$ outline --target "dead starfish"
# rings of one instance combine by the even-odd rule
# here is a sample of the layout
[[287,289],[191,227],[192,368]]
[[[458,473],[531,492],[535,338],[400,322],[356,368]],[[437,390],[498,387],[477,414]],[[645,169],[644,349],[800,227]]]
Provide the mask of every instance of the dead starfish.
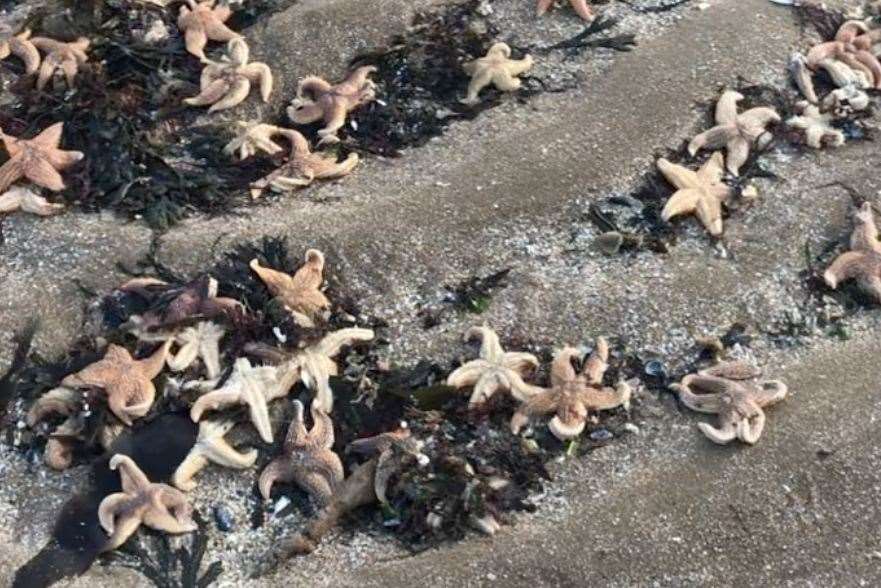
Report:
[[338,367],[333,358],[337,356],[343,347],[359,342],[369,341],[373,339],[374,333],[371,329],[355,328],[346,328],[329,333],[318,342],[292,353],[282,351],[260,344],[249,344],[245,346],[246,352],[255,355],[278,365],[278,370],[294,383],[301,381],[306,388],[315,392],[313,404],[327,414],[331,413],[333,405],[333,392],[329,383],[330,376],[336,376],[339,372]]
[[316,249],[308,249],[305,256],[305,264],[292,275],[262,266],[256,258],[249,263],[251,268],[263,282],[271,294],[284,304],[293,317],[296,323],[301,326],[310,328],[315,326],[315,319],[330,308],[330,301],[320,289],[323,281],[323,272],[325,264],[325,259],[323,253]]
[[36,47],[30,40],[31,32],[28,28],[20,33],[7,39],[0,41],[0,60],[5,59],[13,53],[23,61],[25,68],[25,74],[29,75],[34,73],[39,69],[41,61],[41,57]]
[[62,42],[43,37],[33,37],[30,43],[47,54],[41,63],[37,80],[37,89],[42,90],[51,79],[56,70],[60,70],[64,75],[69,87],[73,87],[80,65],[85,64],[89,58],[86,52],[91,44],[90,40],[82,37],[73,42]]
[[[197,318],[211,319],[225,317],[235,322],[244,314],[244,306],[235,299],[218,296],[218,282],[210,276],[204,275],[181,287],[175,288],[166,288],[165,296],[170,300],[163,310],[152,310],[133,320],[133,326],[146,331],[176,327],[185,322]],[[160,280],[149,278],[145,280],[139,278],[128,282],[119,288],[123,291],[135,292],[149,298],[166,284]]]
[[[596,17],[588,4],[587,0],[568,0],[577,14],[584,20],[590,22]],[[556,0],[538,0],[537,5],[537,15],[541,16],[547,12]]]
[[410,463],[416,463],[421,467],[427,466],[431,459],[421,451],[424,443],[412,437],[410,429],[403,422],[401,427],[394,431],[380,434],[373,437],[355,440],[347,446],[346,453],[354,452],[367,457],[376,457],[376,471],[374,477],[374,489],[376,496],[380,503],[384,504],[388,503],[387,496],[388,484],[392,477]]
[[837,257],[824,274],[824,280],[832,289],[836,289],[842,281],[855,280],[861,288],[881,303],[881,243],[878,239],[878,231],[874,218],[871,203],[866,202],[855,212],[855,224],[850,243],[851,250]]
[[[786,385],[779,381],[745,382],[759,377],[759,371],[741,362],[732,362],[721,364],[685,377],[680,384],[674,384],[669,387],[677,392],[681,401],[694,411],[719,415],[719,427],[714,427],[706,423],[699,423],[698,428],[712,441],[719,444],[726,444],[737,438],[748,444],[755,444],[761,436],[765,422],[764,407],[777,403],[786,397],[788,391]],[[706,393],[695,394],[692,389]]]
[[292,377],[286,377],[274,367],[268,366],[253,367],[247,358],[238,358],[234,364],[232,372],[222,387],[199,397],[191,407],[190,415],[193,422],[199,422],[205,411],[216,410],[232,405],[242,404],[248,406],[250,417],[261,438],[267,443],[273,442],[273,434],[268,411],[268,403],[286,395],[296,380]]
[[207,379],[217,378],[221,373],[219,343],[224,336],[226,331],[222,326],[204,320],[193,327],[189,327],[174,336],[174,342],[180,346],[176,354],[170,354],[167,361],[168,366],[172,371],[179,372],[186,370],[197,358],[201,357],[205,368]]
[[608,366],[608,345],[605,339],[600,337],[594,350],[585,362],[581,373],[576,373],[570,360],[580,355],[579,351],[571,347],[566,347],[557,353],[551,368],[551,388],[540,392],[528,398],[512,417],[510,425],[513,433],[517,434],[532,417],[555,413],[549,424],[549,429],[560,441],[576,437],[583,431],[589,411],[607,410],[628,404],[631,394],[630,386],[624,382],[620,382],[616,389],[602,386],[602,378]]
[[204,49],[208,41],[228,42],[241,36],[224,25],[233,12],[228,5],[224,4],[217,6],[215,0],[208,0],[198,3],[194,0],[186,0],[186,5],[180,8],[178,20],[178,28],[185,33],[185,43],[188,52],[202,60],[206,59]]
[[271,155],[275,155],[285,150],[282,146],[273,141],[273,137],[284,135],[287,130],[274,125],[262,123],[252,123],[240,121],[236,124],[242,131],[224,147],[224,153],[233,156],[238,152],[240,161],[261,152]]
[[293,401],[294,415],[282,448],[282,455],[270,462],[261,474],[258,483],[259,490],[264,499],[269,500],[272,487],[276,481],[288,482],[293,481],[315,499],[320,507],[328,504],[336,488],[344,479],[344,472],[341,460],[331,449],[334,442],[333,421],[313,402],[311,408],[313,427],[307,431],[304,420],[304,405],[299,401]]
[[715,152],[701,168],[695,172],[681,165],[674,164],[663,158],[658,160],[657,168],[677,190],[666,203],[661,215],[663,220],[668,221],[677,216],[685,214],[696,214],[712,236],[717,237],[723,233],[722,205],[727,203],[732,194],[731,189],[721,181],[724,174],[722,152]]
[[109,344],[103,359],[88,366],[79,372],[69,375],[62,380],[61,385],[75,389],[94,388],[102,390],[106,394],[108,407],[115,416],[126,425],[131,426],[133,419],[145,416],[154,402],[155,388],[152,380],[162,371],[171,343],[167,342],[149,357],[141,360],[135,360],[125,348],[113,344]]
[[751,146],[755,144],[762,150],[770,141],[772,135],[765,129],[769,124],[779,122],[781,119],[774,109],[767,107],[757,107],[738,114],[737,103],[745,98],[742,94],[730,90],[723,93],[717,104],[715,118],[718,125],[696,136],[689,144],[688,151],[693,156],[702,148],[714,149],[725,148],[727,152],[727,169],[732,175],[737,176],[741,167],[748,159]]
[[209,113],[234,107],[243,102],[251,92],[251,83],[259,83],[262,101],[267,103],[273,87],[273,77],[269,66],[259,62],[249,63],[249,47],[243,38],[235,38],[229,42],[229,56],[224,56],[221,62],[209,62],[202,71],[200,85],[200,94],[194,97],[185,99],[184,103],[193,106],[201,106],[210,105]]
[[80,392],[63,386],[47,391],[31,407],[26,418],[27,425],[32,429],[49,416],[56,414],[67,418],[49,437],[44,450],[44,461],[50,468],[61,471],[70,467],[73,461],[73,453],[75,445],[83,431],[85,424],[80,414],[82,407],[82,396]]
[[787,120],[787,125],[792,128],[804,130],[807,145],[815,149],[820,149],[824,146],[837,147],[844,145],[845,141],[844,133],[831,125],[834,118],[832,114],[821,112],[820,108],[806,101],[802,101],[795,106],[802,113]]
[[112,457],[109,463],[110,470],[119,470],[121,482],[122,491],[105,497],[101,502],[98,509],[98,518],[101,526],[110,536],[102,551],[110,551],[120,546],[143,524],[156,530],[172,534],[180,534],[196,531],[198,527],[191,517],[192,509],[182,492],[165,484],[152,483],[130,457],[118,454]]
[[464,71],[472,78],[468,88],[467,96],[459,101],[465,104],[476,104],[479,100],[478,95],[482,89],[491,84],[503,92],[512,92],[518,90],[521,86],[521,81],[518,77],[533,67],[534,61],[531,55],[526,55],[523,59],[517,60],[510,59],[511,49],[506,43],[495,43],[487,52],[486,56],[464,64]]
[[359,162],[359,156],[355,153],[350,153],[344,161],[338,162],[336,156],[319,153],[313,153],[306,138],[299,132],[288,129],[278,129],[280,134],[288,138],[291,144],[291,149],[288,161],[279,168],[263,178],[251,184],[251,194],[253,198],[258,198],[268,187],[277,192],[291,191],[308,186],[316,179],[322,180],[339,178],[350,174]]
[[823,61],[830,58],[840,61],[854,70],[862,72],[873,87],[881,89],[881,61],[871,50],[873,44],[881,41],[881,32],[869,30],[865,23],[858,21],[848,21],[841,26],[834,40],[816,45],[807,54],[807,65],[814,70]]
[[288,117],[297,124],[309,124],[323,120],[326,127],[318,131],[322,143],[338,142],[337,131],[344,126],[347,114],[375,99],[375,84],[367,77],[378,70],[373,66],[364,66],[356,69],[341,83],[333,85],[318,76],[309,76],[300,81],[298,85],[297,95],[287,110]]
[[487,326],[469,328],[464,337],[466,341],[481,338],[480,358],[467,362],[451,373],[447,379],[447,385],[457,388],[473,386],[473,391],[469,401],[469,406],[476,406],[488,400],[499,390],[508,391],[513,397],[522,402],[541,389],[525,383],[522,378],[540,366],[538,359],[530,353],[506,352],[501,346],[497,334]]
[[56,192],[63,190],[65,185],[59,171],[66,170],[84,157],[83,153],[76,151],[66,151],[59,149],[64,124],[60,122],[48,127],[32,139],[21,139],[7,135],[0,128],[0,136],[10,157],[0,168],[0,192],[4,192],[16,181],[23,177],[40,186]]
[[0,194],[0,214],[13,212],[17,210],[42,216],[48,216],[56,214],[64,209],[64,205],[52,203],[28,187],[18,186],[14,186],[4,193]]
[[177,488],[188,492],[194,489],[198,484],[191,480],[195,475],[210,463],[233,469],[245,469],[251,467],[256,461],[258,454],[257,450],[252,449],[244,453],[237,452],[223,437],[235,426],[236,422],[229,421],[202,421],[199,426],[197,441],[187,456],[174,473],[172,482]]

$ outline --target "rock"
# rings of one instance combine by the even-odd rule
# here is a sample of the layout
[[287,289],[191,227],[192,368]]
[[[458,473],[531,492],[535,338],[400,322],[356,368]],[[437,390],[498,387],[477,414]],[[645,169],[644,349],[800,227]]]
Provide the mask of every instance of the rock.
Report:
[[235,526],[233,513],[228,507],[222,504],[219,504],[214,506],[213,513],[216,524],[219,530],[223,532],[229,532],[233,530]]

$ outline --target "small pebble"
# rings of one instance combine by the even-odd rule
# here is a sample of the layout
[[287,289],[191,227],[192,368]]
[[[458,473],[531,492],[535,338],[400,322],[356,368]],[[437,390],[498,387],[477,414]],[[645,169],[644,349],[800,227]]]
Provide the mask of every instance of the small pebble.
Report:
[[614,436],[609,430],[604,428],[600,428],[593,431],[589,435],[592,441],[603,442],[608,441],[614,438]]
[[285,496],[279,498],[273,508],[273,514],[278,515],[282,511],[288,506],[289,506],[291,502],[289,498]]
[[235,526],[234,521],[234,517],[230,509],[222,504],[214,506],[213,512],[216,524],[219,530],[224,532],[228,532],[233,530]]

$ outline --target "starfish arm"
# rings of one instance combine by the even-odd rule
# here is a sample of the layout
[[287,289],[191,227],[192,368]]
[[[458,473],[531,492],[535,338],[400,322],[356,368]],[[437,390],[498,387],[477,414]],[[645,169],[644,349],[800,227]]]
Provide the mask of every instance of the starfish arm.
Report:
[[607,387],[597,388],[590,388],[580,391],[579,396],[583,404],[591,410],[608,410],[622,406],[628,407],[632,392],[630,386],[625,382],[620,382],[616,388]]
[[478,95],[485,87],[491,83],[493,76],[493,71],[487,67],[476,71],[473,75],[468,87],[466,97],[460,101],[464,104],[476,104],[479,100]]
[[739,136],[738,128],[733,124],[726,124],[716,126],[694,137],[688,146],[688,153],[694,157],[700,149],[718,149],[726,146],[730,141]]
[[[169,354],[167,361],[169,369],[174,372],[180,372],[185,370],[193,364],[199,355],[199,342],[195,340],[190,340],[181,346],[176,354]],[[216,377],[209,374],[209,378]]]
[[23,61],[25,68],[25,74],[30,75],[36,72],[39,68],[41,62],[41,58],[38,50],[25,36],[23,39],[21,34],[13,40],[10,39],[11,51]]
[[201,26],[191,25],[185,27],[185,43],[187,51],[191,54],[201,59],[205,59],[206,57],[204,51],[208,38],[205,29]]
[[262,440],[267,443],[273,443],[273,434],[268,411],[268,407],[266,398],[261,390],[255,390],[247,396],[247,403],[251,420],[258,432]]
[[693,388],[708,394],[715,394],[730,395],[737,391],[740,387],[738,383],[729,379],[715,376],[697,374],[687,376],[682,380],[683,385],[689,389]]
[[220,354],[218,343],[219,339],[211,339],[203,340],[199,345],[199,353],[202,359],[208,379],[213,379],[219,376],[221,371]]
[[698,423],[699,430],[708,438],[715,443],[722,445],[727,444],[734,440],[737,436],[737,426],[732,422],[726,422],[721,424],[719,428],[714,427],[707,423]]
[[326,506],[331,501],[333,494],[333,489],[328,479],[316,472],[304,471],[295,470],[293,474],[295,483],[310,495],[320,507]]
[[[60,385],[73,388],[105,388],[108,383],[112,381],[113,364],[107,360],[105,353],[105,359],[94,363],[84,368],[78,372],[68,375],[62,381]],[[108,349],[108,354],[114,346],[111,345]]]
[[752,397],[759,407],[766,407],[777,403],[788,397],[788,386],[781,381],[774,380],[764,382],[753,391]]
[[58,122],[48,127],[42,131],[35,137],[28,142],[33,145],[40,148],[48,150],[55,149],[59,147],[62,138],[64,123],[62,122]]
[[392,478],[397,472],[400,467],[391,450],[385,450],[377,458],[376,468],[374,476],[374,491],[378,501],[382,504],[387,504],[387,494],[389,483]]
[[162,344],[150,357],[135,362],[136,368],[143,377],[149,380],[156,378],[161,372],[165,364],[172,343],[171,339]]
[[584,406],[578,406],[578,410],[570,411],[563,415],[559,412],[548,422],[548,427],[552,434],[561,441],[566,441],[578,437],[585,429],[587,412]]
[[800,53],[794,53],[790,59],[789,70],[794,81],[799,90],[808,102],[815,104],[819,102],[819,100],[813,80],[812,73],[808,66],[806,57]]
[[58,192],[64,189],[65,185],[61,176],[58,172],[47,159],[41,157],[37,157],[29,161],[27,166],[22,166],[23,175],[36,184],[52,191]]
[[531,397],[544,391],[543,388],[526,383],[517,372],[509,371],[507,375],[511,395],[517,400],[521,402],[525,402]]
[[51,79],[55,71],[56,62],[48,56],[42,63],[39,69],[36,86],[39,91],[42,91]]
[[283,443],[283,448],[286,453],[291,453],[299,447],[304,446],[308,440],[308,432],[305,425],[304,416],[304,405],[298,400],[292,402],[294,413]]
[[199,422],[205,411],[216,410],[231,405],[239,403],[241,399],[241,395],[240,391],[229,386],[205,394],[198,398],[191,407],[190,415],[192,422]]
[[823,140],[826,136],[827,132],[822,126],[816,125],[810,125],[805,130],[805,138],[807,145],[815,149],[821,149],[823,145]]
[[122,513],[115,521],[113,531],[102,548],[102,552],[111,551],[124,544],[137,530],[141,524],[141,517],[134,514]]
[[[57,471],[63,471],[71,467],[73,461],[73,457],[76,441],[73,437],[56,437],[58,430],[47,440],[44,451],[44,462],[50,468]],[[67,423],[74,419],[68,419]]]
[[232,108],[240,104],[247,98],[250,93],[251,88],[251,84],[247,77],[236,77],[229,89],[222,98],[213,104],[209,109],[209,113]]
[[84,153],[77,151],[67,151],[53,148],[45,153],[46,158],[55,169],[62,171],[72,166],[80,161],[84,158]]
[[758,441],[763,431],[765,423],[765,414],[760,408],[756,407],[756,412],[752,415],[740,418],[736,425],[737,437],[745,443],[752,445]]
[[713,197],[703,197],[698,199],[695,210],[696,214],[709,233],[716,238],[721,235],[723,231],[723,222],[722,217],[721,202],[717,199]]
[[184,103],[191,106],[203,106],[216,103],[222,99],[230,90],[230,84],[224,79],[218,79],[213,81],[206,87],[201,90],[200,94],[194,97],[183,99]]
[[232,30],[219,20],[213,19],[205,23],[205,33],[210,40],[220,42],[227,42],[241,37],[240,34]]
[[519,90],[522,84],[521,80],[507,70],[496,70],[492,76],[492,83],[499,91],[506,92],[513,92]]
[[250,449],[244,452],[240,452],[233,448],[224,438],[219,438],[205,448],[205,456],[212,462],[223,467],[234,469],[245,469],[254,465],[258,456],[257,449]]
[[570,0],[570,3],[577,14],[585,21],[590,22],[594,19],[594,14],[587,2],[587,0]]
[[762,371],[757,367],[745,361],[729,361],[722,362],[708,368],[699,371],[697,375],[722,378],[730,380],[743,381],[757,378],[762,375]]
[[869,253],[861,251],[851,251],[844,253],[835,259],[824,274],[824,280],[830,288],[836,289],[839,283],[851,279],[856,278],[870,271],[874,265],[876,268],[879,264],[878,260],[873,260]]
[[479,354],[481,358],[493,364],[497,364],[501,363],[504,353],[497,334],[493,330],[486,326],[475,326],[468,329],[463,337],[466,342],[472,340],[479,339],[481,343]]
[[243,73],[253,82],[259,82],[261,98],[264,102],[268,102],[273,89],[274,81],[271,70],[268,65],[261,63],[253,63],[243,67]]
[[603,337],[598,337],[595,348],[585,362],[582,371],[588,382],[595,385],[600,384],[604,375],[608,368],[609,349],[607,340]]
[[292,470],[292,465],[287,457],[281,457],[275,459],[268,464],[261,474],[258,480],[258,489],[264,500],[270,500],[272,486],[279,481],[284,483],[293,481],[294,478]]
[[296,98],[291,106],[286,111],[288,116],[291,121],[297,124],[311,124],[322,119],[324,115],[323,109],[318,104],[311,102],[303,102]]
[[13,157],[0,166],[0,192],[6,191],[12,184],[23,176],[23,171],[20,157]]
[[693,411],[710,414],[718,414],[722,408],[722,399],[721,394],[717,393],[711,394],[694,394],[687,384],[684,383],[680,384],[671,384],[670,389],[676,392],[680,401],[687,407]]
[[181,534],[196,531],[199,527],[186,515],[181,515],[179,512],[177,516],[171,514],[166,508],[161,508],[153,507],[146,510],[143,516],[143,523],[147,526],[156,530],[171,534]]
[[374,337],[374,331],[370,329],[358,328],[344,328],[328,334],[317,344],[316,352],[329,358],[337,356],[343,347],[359,342],[371,341]]
[[550,8],[553,4],[554,0],[538,0],[536,10],[537,15],[540,16],[544,15]]
[[172,483],[181,490],[188,492],[193,490],[198,485],[193,479],[197,473],[207,466],[208,460],[201,452],[194,447],[175,471],[172,478]]
[[250,267],[258,276],[273,296],[278,296],[284,292],[293,288],[294,286],[292,278],[288,274],[269,268],[261,266],[257,259],[253,259],[250,263]]
[[64,74],[69,87],[74,87],[75,79],[79,69],[79,65],[76,59],[64,59],[60,64],[60,68],[63,73]]
[[717,103],[715,111],[715,120],[718,125],[732,125],[737,119],[737,104],[744,99],[743,95],[737,92],[728,90],[723,93]]
[[865,78],[868,83],[868,87],[874,87],[874,75],[872,69],[862,62],[854,55],[850,53],[841,53],[837,58],[849,67],[854,70],[861,73]]
[[872,74],[874,82],[874,87],[877,89],[881,89],[881,60],[869,51],[862,50],[855,53],[855,59],[868,68]]
[[[282,174],[275,175],[269,183],[270,187],[277,192],[288,192],[311,185],[314,177],[307,169],[298,177],[287,176]],[[293,310],[292,312],[298,325],[308,328],[314,327],[314,321],[306,315]]]
[[856,219],[854,229],[851,236],[850,243],[851,249],[855,251],[876,252],[881,253],[881,243],[878,238],[879,233],[875,220],[871,202],[866,201],[858,210],[855,215]]
[[475,384],[469,400],[469,406],[474,407],[483,403],[490,399],[496,392],[502,389],[510,389],[509,383],[502,373],[496,367],[491,370],[483,373]]
[[32,428],[49,416],[54,415],[70,416],[77,412],[80,406],[81,394],[74,390],[64,387],[59,387],[48,391],[41,396],[31,407],[26,416],[26,422],[28,426]]
[[512,417],[510,425],[512,433],[516,435],[529,420],[531,418],[551,413],[556,411],[560,401],[558,391],[551,389],[535,394],[522,404]]
[[321,285],[323,281],[323,272],[325,265],[325,258],[322,252],[316,249],[308,249],[305,255],[305,263],[296,272],[291,279],[291,287],[295,289],[307,289],[317,290]]
[[726,166],[729,172],[734,176],[739,176],[740,169],[747,160],[749,156],[750,146],[750,140],[738,135],[731,140],[727,145],[727,157]]
[[680,189],[671,196],[662,210],[661,217],[664,221],[669,221],[673,218],[682,215],[690,214],[696,211],[698,202],[700,201],[703,195],[702,191],[698,189]]
[[699,186],[712,185],[721,183],[725,172],[724,163],[724,157],[722,153],[717,151],[710,158],[695,174]]
[[133,419],[145,416],[149,411],[155,398],[155,387],[151,381],[135,377],[128,377],[114,382],[106,388],[108,409],[127,426],[131,426]]
[[700,187],[701,182],[697,173],[681,165],[671,163],[664,158],[659,158],[656,164],[657,168],[669,183],[678,189],[695,188]]
[[482,375],[492,368],[491,364],[484,360],[473,360],[464,364],[452,372],[446,380],[446,384],[451,387],[460,388],[472,386],[479,380]]
[[764,133],[767,126],[773,123],[781,122],[781,118],[774,108],[764,107],[757,107],[746,111],[738,117],[738,124],[747,138],[754,140]]
[[845,64],[835,59],[823,59],[817,66],[818,69],[822,69],[826,71],[832,79],[833,83],[840,88],[844,88],[853,85],[862,88],[868,87],[867,81],[860,72],[855,71]]
[[522,376],[530,373],[539,366],[539,361],[533,354],[525,352],[505,352],[501,358],[501,365],[506,368],[515,372]]
[[98,522],[105,532],[112,535],[115,531],[116,523],[115,519],[118,512],[125,510],[130,499],[127,494],[121,492],[107,495],[100,503],[98,510]]
[[232,9],[227,5],[221,5],[213,8],[213,13],[215,18],[221,22],[226,22],[232,14]]
[[119,471],[120,479],[123,492],[129,494],[138,492],[150,486],[150,481],[131,458],[122,454],[116,454],[109,460],[109,468],[114,471]]
[[313,426],[308,435],[309,443],[316,447],[329,450],[334,445],[334,432],[333,423],[330,417],[321,410],[320,406],[314,404],[311,409],[311,413],[313,417]]
[[357,153],[350,153],[344,161],[336,163],[335,159],[327,159],[328,164],[320,172],[316,173],[315,178],[320,179],[332,179],[342,177],[349,175],[360,162],[360,158]]
[[859,284],[862,289],[874,297],[877,302],[881,303],[881,276],[878,275],[879,269],[876,265],[873,274],[862,275],[859,279]]
[[335,137],[337,132],[344,126],[348,112],[347,104],[343,100],[339,99],[331,102],[329,106],[323,110],[323,118],[325,126],[317,132],[322,138],[322,142],[332,141],[331,137]]

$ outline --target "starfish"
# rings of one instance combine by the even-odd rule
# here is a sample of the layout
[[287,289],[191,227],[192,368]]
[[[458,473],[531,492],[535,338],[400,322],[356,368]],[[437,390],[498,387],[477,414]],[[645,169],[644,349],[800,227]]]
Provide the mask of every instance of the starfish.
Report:
[[[213,319],[223,316],[235,321],[244,313],[244,306],[234,299],[218,296],[218,282],[206,274],[179,288],[168,288],[165,294],[169,301],[163,310],[151,310],[135,321],[138,327],[146,331],[178,326],[183,322],[196,318]],[[149,297],[152,292],[165,284],[159,280],[149,278],[132,280],[122,286],[119,290],[135,292]]]
[[198,527],[191,517],[192,509],[182,492],[165,484],[152,483],[130,457],[116,453],[109,461],[110,470],[119,470],[122,489],[119,493],[110,494],[101,501],[98,510],[98,518],[101,526],[110,536],[102,551],[110,551],[120,546],[143,524],[156,530],[172,534],[180,534],[196,531]]
[[689,144],[688,151],[693,157],[701,148],[716,149],[725,147],[727,151],[727,169],[733,176],[738,176],[740,169],[748,158],[751,146],[756,144],[762,149],[770,142],[771,136],[765,129],[769,124],[781,121],[776,111],[768,107],[757,107],[738,114],[737,103],[745,97],[739,93],[730,90],[723,93],[717,104],[715,118],[718,125],[696,136]]
[[75,443],[83,431],[84,423],[80,416],[82,405],[82,395],[77,391],[63,386],[47,391],[31,407],[26,418],[26,424],[32,429],[49,416],[56,414],[67,418],[48,438],[44,451],[44,461],[52,469],[61,471],[70,467],[73,461],[73,452]]
[[132,426],[132,419],[145,416],[154,402],[155,388],[152,381],[162,370],[171,344],[169,340],[150,356],[141,360],[135,360],[125,348],[114,344],[109,344],[103,359],[90,365],[78,372],[67,376],[61,382],[62,386],[78,389],[85,388],[97,388],[103,390],[107,397],[108,407],[115,416],[126,425]]
[[674,217],[685,214],[696,214],[712,237],[718,237],[723,233],[722,205],[727,203],[732,193],[731,189],[722,182],[724,160],[721,152],[715,152],[707,162],[696,172],[688,169],[681,165],[674,164],[663,158],[658,160],[657,168],[677,190],[668,200],[661,214],[663,220],[668,221]]
[[258,455],[257,450],[252,449],[244,453],[237,452],[223,437],[236,425],[235,421],[227,420],[225,421],[202,421],[199,426],[197,441],[187,456],[174,473],[172,482],[177,488],[188,492],[194,489],[198,484],[191,479],[210,462],[225,467],[235,469],[245,469],[254,465]]
[[30,75],[34,73],[39,69],[41,61],[41,57],[36,47],[30,40],[31,32],[28,28],[20,33],[7,39],[0,41],[0,60],[7,58],[10,54],[14,54],[23,61],[25,68],[25,74]]
[[177,353],[168,357],[167,364],[172,371],[181,372],[188,368],[198,357],[202,358],[208,380],[219,377],[221,370],[220,361],[219,342],[224,336],[226,331],[222,326],[204,320],[195,326],[189,327],[175,335],[175,342],[180,346]]
[[534,61],[531,55],[526,55],[523,59],[517,60],[510,59],[511,49],[506,43],[495,43],[487,52],[486,56],[464,64],[463,69],[471,78],[466,97],[460,100],[463,104],[476,104],[479,100],[478,95],[482,89],[491,84],[503,92],[512,92],[518,90],[521,86],[521,82],[517,77],[532,68]]
[[251,268],[263,282],[271,294],[284,304],[292,315],[296,323],[304,327],[310,328],[315,326],[314,319],[330,308],[330,302],[320,289],[323,279],[323,272],[325,265],[325,259],[323,253],[316,249],[308,249],[305,255],[305,264],[292,275],[262,266],[256,258],[249,263]]
[[198,3],[194,0],[186,0],[186,5],[180,8],[178,20],[178,28],[185,33],[185,43],[188,52],[202,60],[206,59],[204,49],[208,40],[223,42],[228,42],[241,36],[230,29],[224,24],[232,14],[232,10],[225,3],[215,7],[215,0],[207,0]]
[[497,334],[488,327],[471,327],[466,333],[464,339],[468,341],[477,338],[481,338],[480,358],[467,362],[451,373],[447,379],[447,385],[457,388],[473,386],[473,391],[469,401],[469,406],[474,407],[488,400],[499,390],[508,391],[513,397],[522,402],[540,389],[525,383],[522,378],[539,366],[539,360],[530,353],[506,352],[501,346]]
[[69,87],[73,87],[80,65],[85,64],[88,59],[87,51],[91,43],[89,39],[82,37],[73,42],[62,42],[44,37],[33,37],[30,43],[47,54],[40,65],[37,81],[37,89],[42,90],[51,79],[56,70],[62,70]]
[[239,121],[237,125],[242,131],[224,147],[224,153],[233,156],[238,152],[240,161],[261,152],[271,155],[275,155],[282,152],[284,148],[273,141],[274,137],[284,135],[287,130],[271,124]]
[[31,139],[21,139],[7,135],[0,128],[0,137],[10,158],[0,168],[0,192],[6,191],[13,183],[21,178],[25,178],[40,186],[56,192],[63,190],[65,185],[59,171],[63,171],[82,159],[85,155],[78,151],[66,151],[59,149],[64,124],[60,122],[50,126]]
[[338,485],[343,481],[344,472],[341,460],[331,449],[334,442],[333,420],[313,402],[311,408],[313,423],[312,429],[307,431],[304,421],[304,407],[301,401],[293,401],[294,415],[282,448],[282,455],[270,462],[261,474],[258,483],[259,490],[265,501],[270,498],[271,489],[276,481],[288,482],[293,481],[310,495],[322,507],[329,503]]
[[845,136],[842,131],[833,127],[831,123],[834,119],[833,115],[821,112],[819,107],[804,101],[795,105],[802,113],[787,120],[787,125],[792,128],[804,130],[807,145],[815,149],[821,149],[824,145],[836,148],[845,144]]
[[807,53],[807,65],[815,70],[820,63],[827,59],[834,59],[840,61],[849,67],[864,74],[872,87],[881,89],[881,60],[871,52],[871,48],[873,44],[881,40],[881,33],[874,31],[869,31],[865,23],[858,21],[848,21],[841,26],[834,40],[816,45]]
[[367,77],[378,70],[373,66],[364,66],[356,69],[341,83],[333,85],[318,76],[308,76],[299,82],[296,97],[287,110],[288,117],[297,124],[309,124],[323,120],[325,127],[318,131],[322,144],[338,142],[337,131],[344,126],[347,114],[375,99],[375,84]]
[[373,437],[355,440],[347,446],[346,453],[353,452],[369,457],[376,457],[376,472],[374,476],[374,493],[381,504],[388,504],[387,493],[389,482],[394,475],[402,470],[409,463],[416,462],[421,468],[429,464],[430,460],[421,450],[423,446],[422,442],[412,437],[410,429],[403,422],[401,427],[394,431],[380,434]]
[[306,138],[299,132],[287,129],[279,129],[280,133],[288,138],[291,143],[291,149],[288,161],[279,168],[263,178],[251,184],[251,194],[253,198],[258,198],[268,187],[278,192],[290,191],[308,186],[316,179],[336,179],[350,174],[359,162],[359,156],[355,153],[350,153],[344,161],[338,162],[336,156],[319,153],[313,153]]
[[[726,444],[737,438],[748,444],[755,444],[761,435],[765,422],[764,407],[777,403],[786,397],[788,390],[785,384],[779,381],[746,382],[758,377],[761,373],[740,362],[722,363],[720,365],[685,377],[680,384],[673,384],[669,387],[678,393],[680,400],[688,407],[694,411],[719,415],[719,427],[714,427],[706,423],[699,423],[698,427],[710,440],[718,444]],[[696,395],[692,389],[704,392]]]
[[824,280],[832,289],[836,289],[841,282],[852,279],[857,281],[860,287],[881,303],[881,243],[878,239],[878,231],[870,203],[866,202],[855,212],[855,224],[850,243],[851,250],[837,257],[824,274]]
[[231,405],[242,404],[248,406],[251,420],[264,442],[270,443],[274,440],[268,410],[268,403],[287,394],[296,380],[283,377],[282,373],[274,367],[268,366],[253,367],[247,358],[238,358],[234,364],[232,372],[222,387],[199,397],[191,407],[190,415],[193,422],[199,422],[204,412],[223,408]]
[[629,403],[631,392],[629,385],[624,382],[619,383],[616,389],[602,386],[602,378],[608,366],[608,345],[605,339],[600,337],[594,350],[585,363],[581,373],[576,373],[571,363],[571,359],[580,355],[579,351],[571,347],[566,347],[557,353],[551,368],[551,388],[540,392],[528,398],[514,414],[510,424],[513,433],[517,434],[531,417],[552,413],[556,413],[548,425],[551,431],[560,441],[576,437],[583,431],[589,410],[608,410]]
[[249,47],[243,38],[235,38],[229,42],[229,56],[224,56],[221,62],[209,62],[202,71],[200,85],[200,94],[194,97],[185,99],[184,103],[193,106],[204,106],[210,104],[209,113],[234,107],[243,102],[251,92],[251,83],[259,83],[262,101],[267,103],[273,87],[273,77],[269,66],[259,62],[249,63]]
[[287,353],[259,344],[249,344],[245,346],[246,352],[265,358],[269,361],[278,363],[280,372],[294,383],[301,381],[306,388],[316,393],[312,404],[328,415],[333,409],[333,392],[329,383],[330,376],[336,376],[339,372],[338,367],[333,358],[337,356],[343,347],[354,343],[373,340],[374,334],[373,330],[360,328],[346,328],[329,333],[318,342],[292,353]]
[[20,186],[14,186],[4,193],[0,194],[0,213],[6,213],[13,212],[17,210],[42,216],[48,216],[56,214],[64,209],[64,205],[52,203],[29,188]]
[[[584,20],[590,22],[596,17],[588,4],[587,0],[568,0],[577,14]],[[547,12],[554,3],[555,0],[538,0],[537,5],[537,15],[541,16]]]

